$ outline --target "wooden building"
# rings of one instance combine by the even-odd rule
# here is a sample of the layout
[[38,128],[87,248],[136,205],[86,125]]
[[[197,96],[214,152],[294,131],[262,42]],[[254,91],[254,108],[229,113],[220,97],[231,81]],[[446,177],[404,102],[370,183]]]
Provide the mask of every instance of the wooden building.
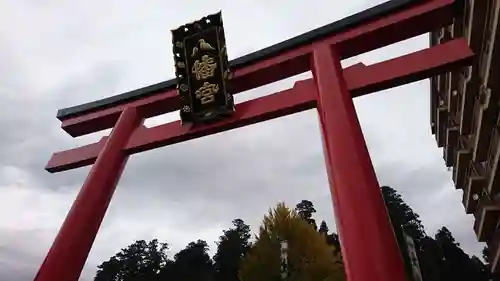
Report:
[[458,37],[466,38],[477,57],[473,66],[431,78],[430,88],[431,129],[436,139],[438,146],[443,148],[443,157],[446,164],[452,171],[452,175],[456,188],[463,190],[463,203],[466,213],[475,215],[474,227],[478,240],[488,244],[490,254],[489,258],[492,271],[500,274],[500,169],[499,165],[500,149],[500,31],[499,23],[500,0],[462,0],[457,7],[462,11],[461,17],[456,19],[452,25],[433,32],[430,36],[430,45],[436,45]]

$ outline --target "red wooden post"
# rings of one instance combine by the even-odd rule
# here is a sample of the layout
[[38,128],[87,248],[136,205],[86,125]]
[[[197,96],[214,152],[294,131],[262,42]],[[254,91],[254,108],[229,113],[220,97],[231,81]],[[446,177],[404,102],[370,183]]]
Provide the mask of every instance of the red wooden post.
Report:
[[349,281],[401,281],[406,280],[404,265],[386,209],[357,117],[353,103],[351,94],[348,90],[343,76],[339,55],[327,45],[320,45],[313,51],[312,68],[318,91],[318,110],[320,119],[326,165],[339,234],[340,238],[346,273]]
[[128,157],[122,150],[135,129],[141,124],[142,120],[135,108],[127,108],[122,113],[99,155],[63,224],[48,254],[35,277],[35,281],[78,281],[89,252],[91,248],[105,214]]

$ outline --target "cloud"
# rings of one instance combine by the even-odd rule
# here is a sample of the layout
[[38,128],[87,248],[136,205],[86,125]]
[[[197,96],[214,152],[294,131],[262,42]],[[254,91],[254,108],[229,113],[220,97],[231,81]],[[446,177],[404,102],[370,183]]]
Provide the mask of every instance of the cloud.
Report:
[[[0,141],[0,210],[4,215],[0,217],[0,275],[3,280],[28,280],[34,276],[89,170],[85,168],[52,175],[42,170],[52,153],[94,141],[109,131],[73,139],[63,133],[55,116],[57,109],[75,105],[173,78],[170,29],[209,13],[223,10],[230,57],[234,58],[270,45],[341,18],[382,1],[350,1],[340,5],[327,1],[315,1],[316,7],[301,1],[292,2],[270,1],[241,2],[221,0],[191,4],[168,1],[71,1],[7,1],[0,2],[0,71],[2,78],[0,89],[0,125],[3,131]],[[136,155],[131,158],[116,192],[88,260],[81,281],[91,280],[98,264],[136,239],[158,238],[171,244],[173,254],[191,241],[201,238],[212,244],[235,217],[243,218],[256,230],[262,216],[270,206],[282,200],[292,206],[303,199],[313,200],[318,211],[317,219],[325,219],[333,230],[334,222],[322,151],[319,127],[315,110],[310,111]],[[466,216],[461,205],[460,192],[455,190],[429,129],[428,84],[424,81],[357,99],[355,104],[380,183],[395,187],[419,214],[431,234],[442,225],[447,225],[469,253],[479,254],[481,244],[475,242],[470,215]],[[429,40],[422,36],[344,61],[344,66],[360,61],[367,63],[383,60],[426,47]],[[310,76],[306,74],[237,95],[239,102],[292,86],[294,80]],[[174,113],[156,119],[156,123],[178,118]]]

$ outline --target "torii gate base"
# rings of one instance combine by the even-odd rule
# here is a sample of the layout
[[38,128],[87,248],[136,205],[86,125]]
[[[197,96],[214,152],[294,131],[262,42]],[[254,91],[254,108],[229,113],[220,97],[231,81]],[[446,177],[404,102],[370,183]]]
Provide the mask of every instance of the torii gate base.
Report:
[[78,279],[129,155],[151,149],[291,114],[316,107],[319,113],[326,165],[347,277],[349,281],[406,281],[405,268],[381,194],[352,101],[353,97],[419,80],[447,71],[451,68],[470,63],[473,56],[465,41],[459,39],[401,57],[369,66],[358,65],[342,70],[340,60],[450,24],[456,11],[453,0],[433,0],[421,1],[405,0],[388,3],[341,21],[323,38],[310,38],[276,54],[268,50],[267,59],[257,58],[251,63],[236,60],[231,85],[234,92],[240,92],[312,69],[314,78],[297,82],[292,89],[239,104],[233,116],[216,124],[193,128],[181,127],[178,121],[147,129],[142,125],[143,119],[178,109],[176,90],[167,84],[164,90],[149,94],[139,93],[134,100],[127,96],[118,102],[101,101],[98,108],[94,105],[83,105],[84,108],[66,109],[59,112],[59,118],[63,120],[63,128],[74,137],[113,127],[111,134],[97,143],[53,154],[46,169],[52,173],[94,164],[34,281],[74,281]]

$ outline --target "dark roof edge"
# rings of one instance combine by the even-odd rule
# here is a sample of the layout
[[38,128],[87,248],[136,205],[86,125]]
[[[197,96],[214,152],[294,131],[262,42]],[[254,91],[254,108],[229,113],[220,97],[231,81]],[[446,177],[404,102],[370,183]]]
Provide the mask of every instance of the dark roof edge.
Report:
[[[268,58],[298,47],[306,45],[312,42],[344,31],[351,28],[372,20],[422,2],[427,0],[392,0],[373,7],[324,26],[318,28],[284,41],[260,50],[235,59],[230,62],[231,68],[239,68]],[[176,88],[176,80],[172,79],[135,90],[87,103],[58,110],[57,115],[58,119],[63,120],[97,110],[114,106],[127,102],[150,96],[163,91]]]

